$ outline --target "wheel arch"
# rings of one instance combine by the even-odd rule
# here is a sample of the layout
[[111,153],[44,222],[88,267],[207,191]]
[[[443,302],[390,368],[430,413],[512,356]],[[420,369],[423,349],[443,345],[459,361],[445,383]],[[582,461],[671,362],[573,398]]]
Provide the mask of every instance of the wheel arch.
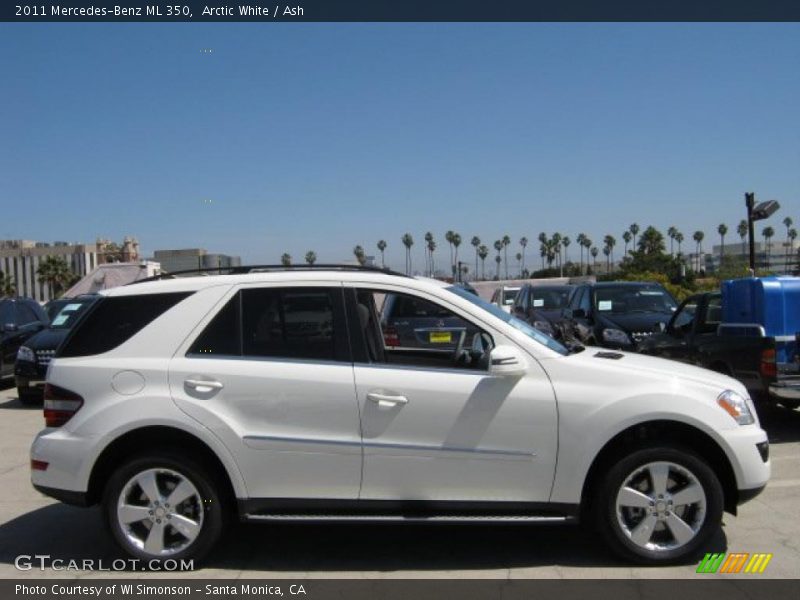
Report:
[[106,446],[95,461],[90,474],[87,492],[87,506],[100,502],[106,484],[116,465],[127,458],[141,453],[143,448],[163,450],[185,455],[200,463],[222,486],[220,493],[229,502],[229,506],[235,507],[237,495],[231,475],[223,462],[214,450],[204,441],[195,435],[179,428],[162,425],[153,425],[135,429],[125,432]]
[[719,478],[723,490],[725,511],[735,515],[737,511],[738,499],[738,490],[734,470],[724,450],[710,435],[698,428],[684,422],[667,420],[652,420],[633,425],[615,435],[604,445],[591,464],[584,482],[581,494],[581,513],[583,517],[592,509],[593,492],[603,475],[615,460],[631,450],[652,445],[661,442],[684,447],[693,451],[706,461]]

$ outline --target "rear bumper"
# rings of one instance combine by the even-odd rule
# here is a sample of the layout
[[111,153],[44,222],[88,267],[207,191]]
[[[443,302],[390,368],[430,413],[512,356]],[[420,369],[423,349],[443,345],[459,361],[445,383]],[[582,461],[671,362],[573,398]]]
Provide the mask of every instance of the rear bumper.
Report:
[[33,486],[38,492],[55,499],[66,504],[83,507],[89,506],[87,493],[83,492],[67,490],[39,485],[34,483]]
[[769,384],[769,392],[770,396],[781,399],[800,400],[800,380],[796,379],[786,380],[782,380],[778,380]]

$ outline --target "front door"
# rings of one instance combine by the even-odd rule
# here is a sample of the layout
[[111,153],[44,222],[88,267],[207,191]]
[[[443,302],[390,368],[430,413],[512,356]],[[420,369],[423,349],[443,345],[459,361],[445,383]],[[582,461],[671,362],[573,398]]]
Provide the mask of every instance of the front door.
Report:
[[[364,469],[361,498],[373,500],[517,502],[547,502],[551,491],[557,448],[557,416],[553,390],[543,370],[531,359],[531,370],[525,377],[507,378],[489,376],[487,361],[478,360],[476,352],[422,353],[384,346],[372,298],[389,290],[361,290],[353,297],[362,316],[360,322],[369,352],[354,367],[357,396],[361,413],[364,455]],[[441,310],[462,321],[461,331],[478,331],[487,345],[492,344],[492,334],[483,330],[450,307],[440,303]],[[463,349],[471,348],[473,339],[464,339]],[[436,301],[412,296],[413,300]]]

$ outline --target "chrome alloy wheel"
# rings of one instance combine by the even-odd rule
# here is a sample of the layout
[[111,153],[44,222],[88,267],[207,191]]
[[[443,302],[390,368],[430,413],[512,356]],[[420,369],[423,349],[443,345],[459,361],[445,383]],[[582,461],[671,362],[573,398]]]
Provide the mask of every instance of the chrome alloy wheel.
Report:
[[672,462],[652,462],[638,468],[626,477],[616,496],[616,512],[618,523],[623,533],[636,545],[644,549],[655,552],[677,549],[689,543],[697,534],[705,521],[707,502],[705,492],[697,477],[685,467]]
[[165,468],[151,468],[134,475],[124,486],[118,498],[116,514],[119,528],[132,546],[154,557],[171,556],[185,549],[196,539],[202,530],[204,514],[203,501],[195,485],[181,473]]

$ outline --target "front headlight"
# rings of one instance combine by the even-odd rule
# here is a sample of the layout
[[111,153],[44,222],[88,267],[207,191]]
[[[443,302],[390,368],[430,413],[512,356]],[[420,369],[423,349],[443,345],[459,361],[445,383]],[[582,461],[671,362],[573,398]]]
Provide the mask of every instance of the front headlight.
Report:
[[542,321],[538,320],[533,322],[533,326],[538,330],[548,335],[553,336],[553,330],[552,326],[549,321]]
[[625,332],[619,329],[611,328],[607,328],[602,330],[602,337],[605,342],[614,343],[623,345],[627,345],[631,344],[631,340]]
[[731,390],[725,390],[717,399],[717,404],[741,425],[748,425],[754,423],[754,417],[747,399],[738,393]]
[[34,352],[29,348],[25,346],[21,346],[17,352],[16,359],[23,361],[34,362],[36,361]]

